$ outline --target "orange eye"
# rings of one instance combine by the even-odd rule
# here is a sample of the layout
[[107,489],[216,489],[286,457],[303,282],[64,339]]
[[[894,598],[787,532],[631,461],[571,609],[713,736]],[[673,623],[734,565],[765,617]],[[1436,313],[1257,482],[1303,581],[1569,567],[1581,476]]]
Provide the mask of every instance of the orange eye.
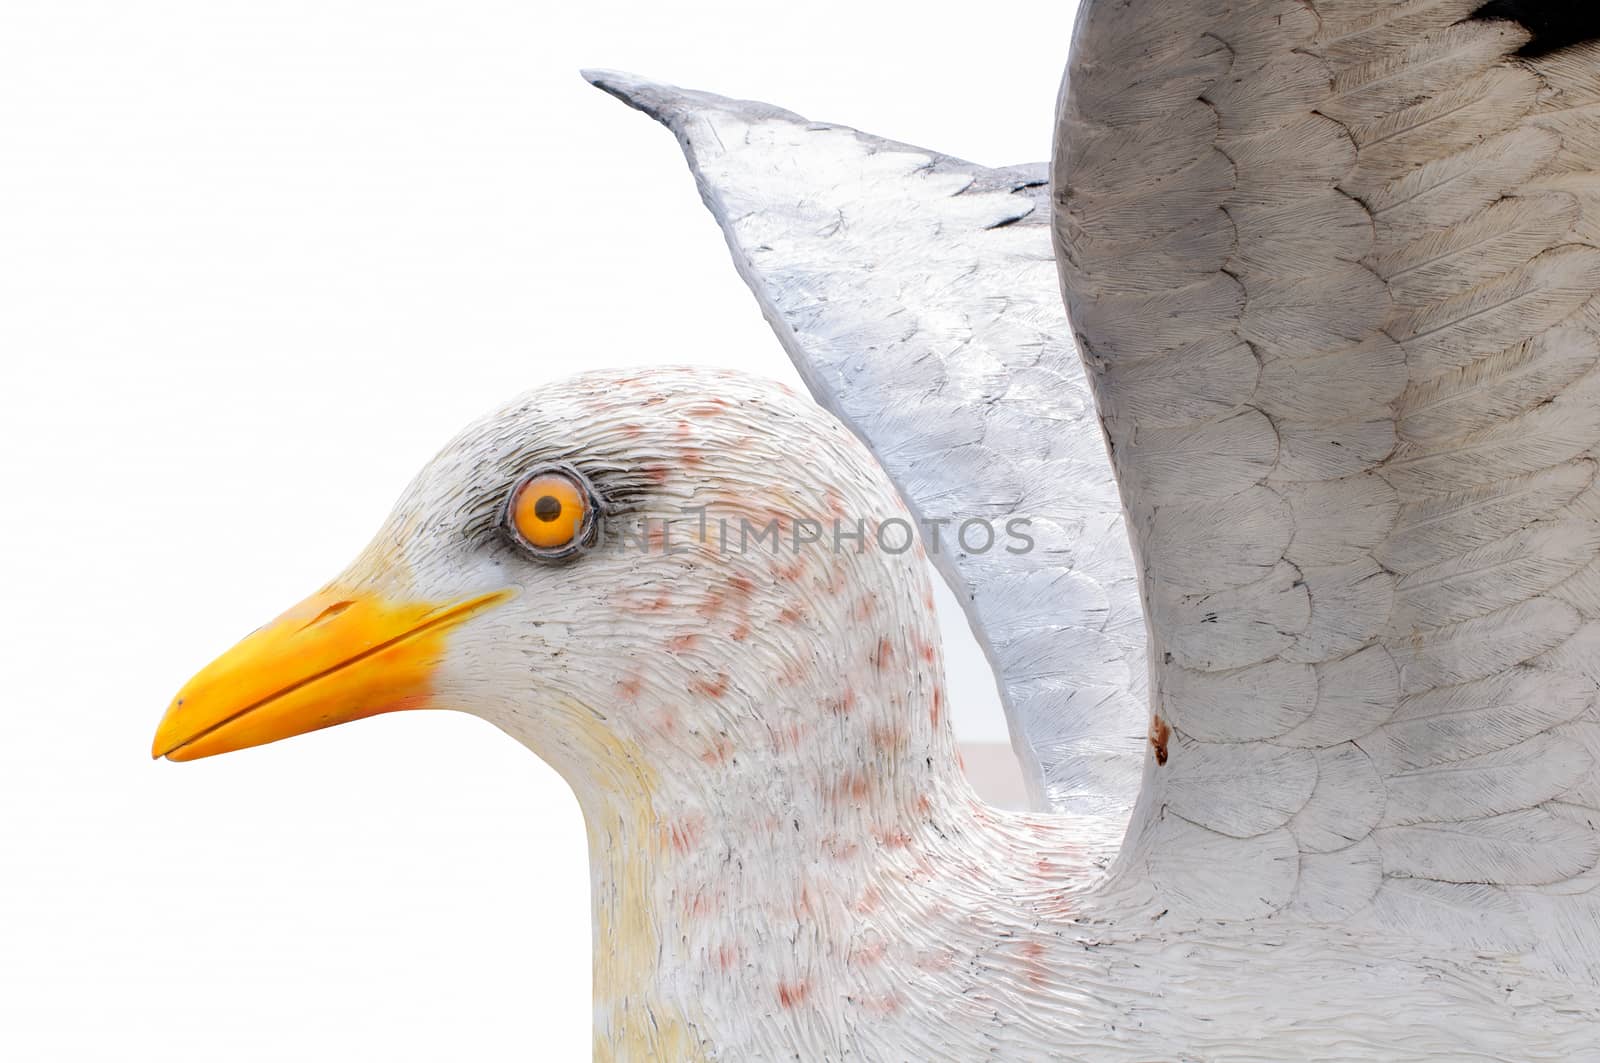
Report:
[[553,468],[537,472],[525,478],[512,492],[508,510],[508,523],[516,538],[534,552],[548,556],[562,556],[582,546],[593,524],[593,495],[578,473]]

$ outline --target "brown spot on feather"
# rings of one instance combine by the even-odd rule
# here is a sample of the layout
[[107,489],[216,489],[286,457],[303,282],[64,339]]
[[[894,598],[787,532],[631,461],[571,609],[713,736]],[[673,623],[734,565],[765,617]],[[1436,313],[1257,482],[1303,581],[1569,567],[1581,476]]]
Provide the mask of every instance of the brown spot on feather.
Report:
[[1148,735],[1158,766],[1164,766],[1168,759],[1168,745],[1171,734],[1171,727],[1157,714],[1152,717]]

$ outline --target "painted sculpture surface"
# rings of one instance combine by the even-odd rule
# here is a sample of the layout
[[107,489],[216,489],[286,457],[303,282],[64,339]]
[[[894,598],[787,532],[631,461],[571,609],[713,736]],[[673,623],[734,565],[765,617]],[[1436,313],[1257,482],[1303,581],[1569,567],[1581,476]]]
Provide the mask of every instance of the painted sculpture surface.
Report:
[[[455,707],[488,718],[558,768],[576,790],[590,830],[594,885],[596,1057],[629,1060],[1600,1059],[1600,489],[1595,482],[1600,436],[1600,24],[1572,5],[1352,0],[1089,0],[1081,14],[1062,96],[1053,168],[988,169],[762,106],[597,73],[590,79],[672,127],[750,285],[823,409],[777,385],[700,369],[594,374],[533,393],[469,428],[423,470],[363,556],[328,587],[197,675],[168,710],[154,752],[177,759],[209,755],[396,708]],[[1001,679],[1015,739],[1042,812],[1004,814],[977,801],[961,777],[943,696],[925,553],[961,593]],[[885,528],[1026,515],[1032,549],[886,548]],[[728,542],[774,528],[773,545]]]

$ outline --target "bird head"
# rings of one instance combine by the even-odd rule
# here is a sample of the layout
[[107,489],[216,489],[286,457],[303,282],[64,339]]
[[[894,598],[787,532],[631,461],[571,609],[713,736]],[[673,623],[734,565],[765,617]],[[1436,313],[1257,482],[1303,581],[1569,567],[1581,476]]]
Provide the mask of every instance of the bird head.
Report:
[[[905,507],[871,454],[830,415],[780,385],[722,371],[689,368],[584,375],[533,392],[467,428],[419,473],[367,549],[336,579],[239,643],[195,676],[172,701],[155,737],[153,755],[182,761],[227,752],[386,712],[423,708],[459,709],[484,717],[531,746],[579,788],[632,776],[643,762],[683,777],[764,750],[821,743],[845,759],[907,748],[912,717],[937,728],[938,672],[928,579]],[[869,699],[890,718],[865,718]]]

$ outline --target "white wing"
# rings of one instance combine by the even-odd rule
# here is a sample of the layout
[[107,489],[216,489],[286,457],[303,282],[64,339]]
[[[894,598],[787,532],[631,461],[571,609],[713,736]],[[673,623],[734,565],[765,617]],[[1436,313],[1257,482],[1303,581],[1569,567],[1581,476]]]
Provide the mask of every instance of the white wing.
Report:
[[[1139,786],[1147,678],[1143,625],[1126,533],[1102,435],[1065,320],[1050,243],[1044,165],[993,170],[836,126],[813,123],[774,107],[656,85],[617,73],[587,73],[591,82],[668,125],[683,144],[703,197],[727,236],[735,263],[815,396],[871,445],[920,519],[945,522],[933,560],[959,596],[998,674],[1014,740],[1035,792],[1055,808],[1126,819]],[[997,546],[982,554],[961,549],[955,538],[967,518],[990,519],[1001,533]],[[1025,554],[1006,553],[1005,520],[1028,516],[1037,548]],[[976,547],[985,539],[975,526],[967,538]]]
[[[1600,974],[1600,714],[1600,522],[1600,337],[1600,65],[1600,18],[1591,4],[1500,3],[1474,16],[1475,0],[1312,0],[1089,0],[1081,15],[1059,112],[1054,224],[1066,299],[1110,439],[1130,523],[1156,664],[1153,731],[1165,740],[1165,764],[1150,762],[1122,867],[1153,879],[1162,898],[1206,914],[1249,917],[1288,908],[1319,918],[1355,918],[1499,948],[1531,949],[1564,971]],[[1535,42],[1520,24],[1482,16],[1515,10],[1548,34]]]

